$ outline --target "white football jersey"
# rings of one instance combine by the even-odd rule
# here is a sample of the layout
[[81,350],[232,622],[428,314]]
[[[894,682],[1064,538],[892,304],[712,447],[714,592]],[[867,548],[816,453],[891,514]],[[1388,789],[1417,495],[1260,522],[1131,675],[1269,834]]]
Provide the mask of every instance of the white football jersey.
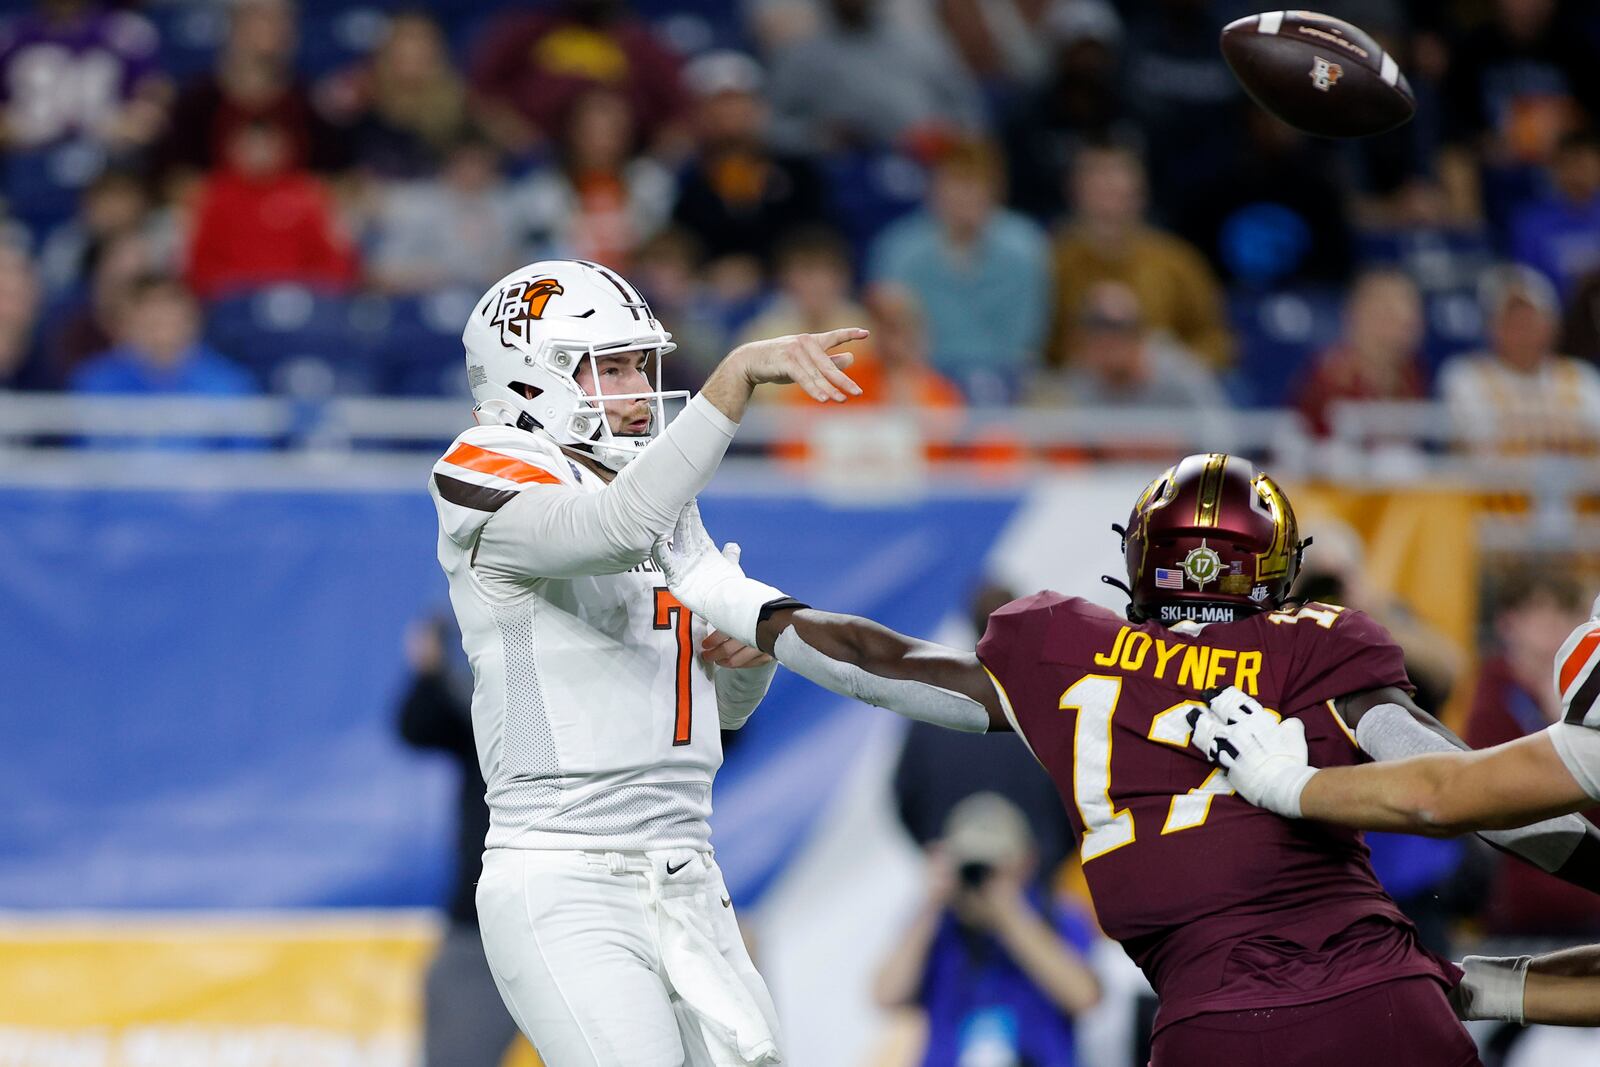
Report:
[[492,819],[487,847],[633,850],[708,846],[711,783],[722,757],[716,698],[711,672],[696,654],[707,627],[679,605],[646,552],[620,558],[580,542],[583,536],[546,528],[552,501],[605,491],[606,483],[543,435],[504,426],[478,426],[463,433],[434,467],[429,486],[442,526],[437,548],[474,676],[473,724]]
[[[1600,618],[1593,617],[1573,631],[1558,652],[1554,663],[1554,684],[1561,703],[1562,719],[1548,730],[1551,740],[1569,772],[1590,797],[1600,801]],[[1600,616],[1600,598],[1596,599],[1594,611]]]

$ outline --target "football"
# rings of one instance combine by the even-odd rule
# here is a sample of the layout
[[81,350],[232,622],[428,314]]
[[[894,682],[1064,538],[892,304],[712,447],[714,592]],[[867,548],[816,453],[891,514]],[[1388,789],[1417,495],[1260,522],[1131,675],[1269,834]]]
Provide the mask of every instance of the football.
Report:
[[1395,59],[1362,30],[1340,19],[1308,11],[1271,11],[1238,19],[1223,28],[1220,47],[1230,68],[1253,99],[1267,111],[1305,133],[1332,138],[1364,137],[1384,132],[1407,122],[1415,112],[1415,96]]

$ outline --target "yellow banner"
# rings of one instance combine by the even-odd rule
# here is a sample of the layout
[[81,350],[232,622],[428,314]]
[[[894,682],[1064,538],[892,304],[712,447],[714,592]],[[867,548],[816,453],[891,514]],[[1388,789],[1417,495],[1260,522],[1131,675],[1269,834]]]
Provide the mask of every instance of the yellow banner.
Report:
[[[0,918],[0,1067],[414,1067],[419,1058],[423,977],[440,933],[434,918],[421,913],[297,914],[259,918],[184,915],[180,917]],[[525,1046],[508,1054],[507,1064],[535,1063]]]

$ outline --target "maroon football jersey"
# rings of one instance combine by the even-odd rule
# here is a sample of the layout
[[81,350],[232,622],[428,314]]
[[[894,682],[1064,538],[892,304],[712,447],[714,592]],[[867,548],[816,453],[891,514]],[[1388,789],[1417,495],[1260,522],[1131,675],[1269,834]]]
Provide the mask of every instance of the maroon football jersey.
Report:
[[1420,948],[1414,929],[1377,882],[1360,832],[1315,822],[1284,819],[1233,796],[1222,773],[1189,744],[1188,714],[1214,686],[1237,685],[1271,710],[1303,720],[1313,766],[1346,766],[1364,758],[1330,702],[1337,697],[1382,686],[1409,687],[1401,653],[1380,625],[1360,612],[1317,604],[1204,627],[1136,624],[1087,601],[1046,592],[1016,601],[993,614],[977,655],[996,681],[1013,723],[1054,780],[1079,839],[1083,869],[1102,927],[1128,950],[1161,998],[1157,1027],[1200,1013],[1308,1003],[1395,978],[1424,974],[1454,985],[1454,967]]

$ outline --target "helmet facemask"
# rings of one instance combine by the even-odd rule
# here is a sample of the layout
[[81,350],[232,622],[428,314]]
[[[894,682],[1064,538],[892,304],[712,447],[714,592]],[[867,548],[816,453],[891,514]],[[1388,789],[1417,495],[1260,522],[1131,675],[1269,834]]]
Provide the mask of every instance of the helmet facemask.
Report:
[[[591,345],[578,357],[573,369],[573,382],[581,399],[580,405],[568,418],[567,432],[576,440],[567,446],[588,452],[609,469],[620,471],[656,437],[689,397],[688,390],[667,391],[661,388],[661,354],[671,348],[670,344],[662,348],[610,351],[600,356]],[[640,351],[647,355],[641,371],[653,387],[649,391],[629,393],[603,393],[600,360],[608,357],[627,356]],[[613,429],[607,405],[631,401],[645,401],[650,423],[641,433],[620,433]],[[583,366],[588,366],[595,391],[585,393],[577,382],[577,375]]]

